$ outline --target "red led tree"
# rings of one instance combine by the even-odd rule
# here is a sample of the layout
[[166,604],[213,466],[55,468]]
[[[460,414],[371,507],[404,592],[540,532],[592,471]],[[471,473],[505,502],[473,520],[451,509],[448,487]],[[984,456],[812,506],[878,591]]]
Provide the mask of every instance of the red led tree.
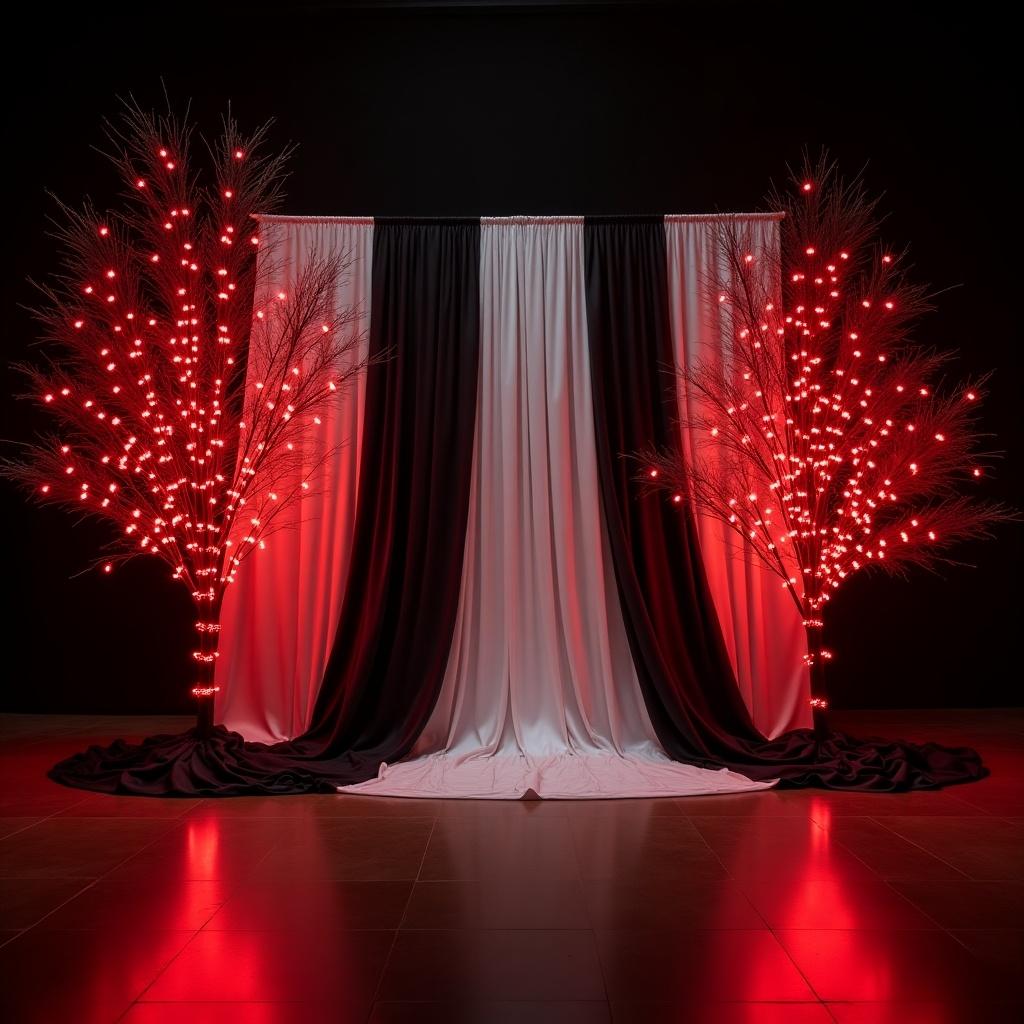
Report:
[[819,737],[827,733],[825,665],[832,655],[821,643],[830,596],[853,574],[872,569],[898,574],[913,566],[935,566],[956,542],[986,534],[992,522],[1009,517],[1004,507],[962,493],[985,472],[974,418],[984,382],[947,383],[940,378],[950,355],[925,348],[910,339],[915,320],[929,307],[924,289],[906,279],[901,258],[877,244],[876,201],[866,196],[861,180],[845,184],[825,160],[807,167],[790,192],[772,194],[771,206],[783,214],[779,260],[758,254],[743,229],[724,221],[718,238],[720,278],[708,282],[728,346],[725,357],[678,369],[691,414],[683,425],[693,432],[696,456],[685,459],[679,451],[642,453],[645,483],[724,523],[739,535],[738,554],[749,553],[779,576],[798,607],[806,630],[814,724]]
[[34,397],[57,420],[56,432],[29,446],[22,458],[4,463],[3,474],[27,486],[33,497],[107,520],[117,528],[103,570],[138,554],[154,555],[170,565],[173,580],[187,587],[197,609],[194,695],[198,700],[201,732],[210,732],[222,598],[242,562],[286,521],[281,513],[303,497],[321,461],[310,455],[310,432],[316,430],[324,404],[361,370],[356,310],[336,308],[336,291],[348,257],[311,257],[286,292],[274,285],[280,269],[261,242],[252,214],[269,212],[278,204],[290,149],[267,153],[267,125],[245,138],[229,116],[199,173],[191,162],[193,128],[186,120],[150,114],[132,102],[108,129],[113,161],[127,189],[122,210],[102,215],[89,205],[77,212],[62,205],[56,233],[63,260],[62,271],[40,290],[45,361],[24,367]]

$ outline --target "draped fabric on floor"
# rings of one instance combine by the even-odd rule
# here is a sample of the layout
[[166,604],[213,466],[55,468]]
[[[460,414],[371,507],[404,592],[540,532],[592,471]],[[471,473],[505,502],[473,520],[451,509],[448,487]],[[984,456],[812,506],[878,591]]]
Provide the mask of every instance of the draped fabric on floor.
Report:
[[[973,751],[814,735],[806,728],[807,673],[799,666],[801,622],[782,589],[713,524],[696,521],[690,509],[639,493],[629,454],[650,445],[693,445],[676,423],[685,401],[674,389],[673,363],[727,351],[705,284],[715,273],[714,218],[510,218],[441,220],[272,219],[289,278],[311,248],[349,250],[356,259],[337,301],[369,308],[367,351],[379,361],[330,414],[322,449],[332,452],[312,506],[246,567],[224,608],[218,727],[209,739],[190,733],[92,749],[56,765],[51,776],[70,785],[110,792],[203,795],[349,790],[424,796],[633,796],[740,791],[774,783],[868,789],[928,788],[985,774]],[[774,252],[779,240],[774,219],[747,218],[753,244]]]

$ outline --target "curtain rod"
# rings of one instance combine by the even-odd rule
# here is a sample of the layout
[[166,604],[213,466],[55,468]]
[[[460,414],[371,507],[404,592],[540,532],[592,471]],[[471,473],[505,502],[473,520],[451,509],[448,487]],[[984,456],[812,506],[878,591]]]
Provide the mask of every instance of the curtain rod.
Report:
[[251,215],[253,219],[260,222],[279,223],[340,223],[373,225],[375,217],[369,216],[301,216],[262,214],[257,213]]
[[[669,223],[693,223],[735,220],[754,221],[782,221],[785,213],[765,212],[748,213],[726,213],[676,214],[636,216],[638,220],[662,219]],[[317,224],[324,223],[373,225],[376,219],[371,216],[316,216],[253,214],[253,219],[261,222],[276,223]],[[485,225],[541,223],[584,223],[587,218],[582,215],[548,216],[515,215],[511,216],[486,216],[478,219]],[[478,218],[385,217],[380,217],[381,221],[421,222],[425,224],[447,221],[470,221]],[[614,215],[613,219],[630,220],[632,215]]]
[[751,213],[721,213],[665,215],[663,219],[667,222],[706,222],[735,220],[758,221],[782,221],[786,215],[782,212],[753,212]]

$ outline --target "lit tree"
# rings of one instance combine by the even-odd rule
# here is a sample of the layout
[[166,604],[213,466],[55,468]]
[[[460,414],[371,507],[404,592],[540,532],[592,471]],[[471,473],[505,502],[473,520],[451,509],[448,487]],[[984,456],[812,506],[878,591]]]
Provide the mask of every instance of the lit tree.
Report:
[[89,204],[79,212],[62,205],[55,233],[62,255],[62,271],[41,288],[42,361],[22,367],[31,383],[30,395],[57,419],[56,432],[28,446],[21,458],[4,462],[2,473],[28,487],[33,497],[107,520],[117,529],[107,556],[98,563],[109,573],[118,562],[143,553],[169,564],[173,579],[188,588],[197,610],[196,695],[202,732],[210,730],[222,599],[243,561],[287,520],[281,513],[302,498],[323,459],[310,459],[311,438],[326,402],[362,371],[356,310],[335,308],[336,285],[348,266],[347,256],[310,257],[286,294],[273,284],[280,269],[261,243],[252,214],[270,212],[279,202],[290,150],[266,152],[267,124],[245,138],[229,115],[216,142],[206,145],[205,175],[194,172],[190,159],[193,130],[187,119],[149,114],[132,101],[108,131],[112,160],[127,188],[122,210],[102,215]]
[[826,733],[825,664],[832,656],[821,640],[830,596],[852,575],[871,568],[899,575],[912,566],[935,566],[956,542],[983,535],[994,521],[1011,517],[1005,508],[961,493],[986,472],[974,419],[984,381],[949,384],[940,378],[950,356],[913,343],[910,333],[919,315],[929,307],[924,289],[906,280],[901,257],[877,245],[876,201],[867,197],[859,179],[847,185],[824,159],[795,180],[793,190],[771,195],[771,206],[783,214],[779,258],[757,255],[743,227],[724,221],[718,239],[720,278],[708,282],[727,345],[726,355],[677,370],[690,412],[683,424],[695,437],[695,457],[685,459],[679,451],[642,452],[643,481],[729,526],[742,540],[736,549],[748,552],[779,576],[799,608],[806,632],[813,716],[818,735]]

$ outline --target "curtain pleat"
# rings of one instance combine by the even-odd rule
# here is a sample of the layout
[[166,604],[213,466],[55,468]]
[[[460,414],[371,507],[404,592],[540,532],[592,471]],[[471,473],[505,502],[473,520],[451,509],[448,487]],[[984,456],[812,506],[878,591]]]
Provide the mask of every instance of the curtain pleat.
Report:
[[637,466],[628,456],[653,444],[663,447],[680,442],[673,429],[676,406],[664,219],[653,218],[588,218],[585,230],[587,304],[599,473],[611,551],[634,662],[652,723],[667,752],[676,760],[707,767],[727,767],[752,779],[780,779],[789,784],[872,790],[929,788],[982,777],[986,773],[975,751],[899,741],[859,740],[835,732],[820,741],[809,729],[797,729],[767,741],[754,726],[738,688],[705,575],[696,525],[689,506],[670,504],[657,495],[642,496],[635,481]]
[[374,232],[369,356],[373,360],[366,377],[357,507],[345,593],[337,630],[308,731],[293,741],[271,745],[249,742],[220,725],[208,739],[194,734],[153,737],[138,745],[118,741],[106,748],[94,747],[55,766],[50,776],[64,783],[98,791],[159,795],[220,796],[328,791],[375,776],[381,763],[400,759],[408,752],[433,710],[448,659],[460,589],[476,412],[479,346],[479,221],[417,223],[377,220]]
[[[304,441],[303,474],[318,466],[309,494],[285,513],[284,528],[276,533],[266,550],[249,560],[234,585],[227,590],[221,614],[220,657],[217,666],[217,720],[252,741],[275,742],[299,736],[307,730],[335,636],[352,554],[367,377],[358,373],[321,413],[321,428]],[[337,310],[356,308],[364,315],[356,327],[362,342],[346,359],[364,359],[368,347],[374,224],[369,220],[311,221],[266,220],[262,225],[261,261],[269,260],[273,273],[265,282],[269,292],[292,291],[290,287],[309,259],[345,253],[351,262],[334,295]]]
[[423,223],[377,219],[375,231],[370,356],[380,361],[370,367],[367,390],[360,493],[348,585],[336,638],[305,744],[318,741],[333,750],[344,750],[352,783],[375,774],[381,762],[400,759],[410,749],[433,709],[447,664],[458,604],[467,517],[477,399],[479,351],[479,221]]
[[[769,741],[756,728],[735,678],[733,665],[706,576],[697,525],[689,508],[638,494],[630,454],[650,445],[681,444],[675,425],[673,318],[665,227],[660,218],[590,218],[583,227],[581,280],[579,230],[489,233],[482,292],[480,222],[379,220],[374,224],[369,351],[374,360],[364,380],[355,523],[299,532],[296,571],[301,575],[323,560],[294,602],[273,589],[295,583],[294,576],[263,575],[253,627],[271,632],[269,672],[289,674],[305,692],[289,712],[283,685],[260,721],[251,699],[226,697],[223,706],[271,736],[307,717],[316,665],[323,661],[335,607],[337,626],[307,731],[294,740],[273,745],[251,742],[219,725],[211,737],[190,733],[93,748],[54,767],[52,777],[67,784],[107,792],[204,796],[296,793],[386,783],[389,766],[409,754],[481,753],[482,772],[463,795],[512,795],[497,776],[503,752],[531,766],[535,750],[573,767],[545,789],[543,773],[520,773],[515,786],[557,796],[613,796],[754,789],[762,780],[857,789],[929,788],[986,774],[974,751],[791,730]],[[354,465],[339,475],[333,508],[350,507]],[[645,758],[630,782],[614,773],[640,750]],[[487,349],[479,415],[481,305]],[[298,655],[306,635],[316,647],[305,662]],[[472,789],[490,772],[491,792]],[[321,610],[302,622],[308,600]],[[634,697],[638,682],[647,716]]]
[[539,796],[588,798],[671,795],[749,790],[757,785],[729,771],[709,771],[672,762],[659,745],[643,704],[627,642],[601,514],[586,326],[582,218],[504,218],[485,221],[481,229],[481,364],[476,443],[460,601],[451,653],[437,706],[415,749],[420,756],[382,769],[380,777],[353,788],[360,793],[425,797],[517,798],[531,792]]
[[665,242],[662,218],[588,219],[586,226],[586,287],[598,460],[605,516],[629,638],[641,685],[655,729],[666,750],[679,760],[711,763],[730,739],[753,740],[758,737],[735,683],[701,561],[695,526],[688,508],[637,498],[636,464],[627,456],[650,444],[665,448],[671,443],[674,399]]
[[[807,646],[800,612],[775,575],[767,571],[750,550],[745,540],[712,516],[696,516],[703,565],[737,684],[757,729],[771,738],[791,729],[810,725],[809,672],[802,658]],[[665,226],[669,305],[673,362],[680,367],[719,362],[727,356],[730,342],[717,303],[709,302],[709,285],[714,281],[724,282],[731,271],[719,245],[720,224],[707,218],[666,217]],[[747,221],[743,228],[750,251],[766,258],[757,265],[776,266],[779,246],[779,220],[762,218]],[[679,419],[684,424],[699,412],[696,400],[682,388],[677,388]],[[696,442],[684,425],[682,432],[683,454],[693,457]],[[701,448],[702,458],[713,458],[713,452],[706,445]]]

